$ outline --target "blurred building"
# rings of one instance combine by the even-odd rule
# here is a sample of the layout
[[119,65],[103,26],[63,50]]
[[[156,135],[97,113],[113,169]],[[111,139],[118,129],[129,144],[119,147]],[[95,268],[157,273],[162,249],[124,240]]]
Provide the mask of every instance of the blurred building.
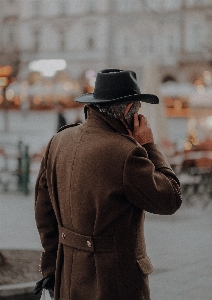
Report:
[[41,59],[64,59],[67,63],[67,69],[74,78],[78,78],[88,69],[98,70],[107,67],[134,68],[142,76],[142,66],[147,59],[154,57],[159,65],[162,82],[170,79],[193,82],[203,76],[203,71],[211,71],[212,59],[212,0],[97,0],[38,0],[1,0],[0,21],[0,64],[11,64],[18,76],[25,79],[30,71],[28,67],[30,62]]
[[[203,131],[208,132],[212,127],[211,122],[212,110],[211,102],[212,88],[212,0],[26,0],[0,0],[0,108],[5,110],[5,123],[7,123],[7,109],[21,109],[25,113],[30,109],[53,109],[58,102],[67,108],[73,108],[76,104],[74,100],[76,96],[84,92],[92,92],[97,71],[106,68],[132,69],[136,71],[139,83],[143,93],[154,93],[160,96],[162,106],[161,111],[166,107],[166,117],[170,117],[175,122],[174,117],[181,117],[180,122],[174,123],[172,137],[177,140],[177,135],[183,132],[186,123],[189,118],[208,120],[203,126]],[[149,114],[155,123],[156,129],[165,127],[158,124],[157,118],[164,120],[164,116],[159,110],[152,112],[148,106]],[[188,134],[188,142],[197,144],[196,129],[192,128],[192,132]],[[179,131],[179,124],[183,127]],[[179,138],[184,141],[185,136]],[[194,93],[194,98],[189,96]],[[167,134],[163,129],[163,135]]]

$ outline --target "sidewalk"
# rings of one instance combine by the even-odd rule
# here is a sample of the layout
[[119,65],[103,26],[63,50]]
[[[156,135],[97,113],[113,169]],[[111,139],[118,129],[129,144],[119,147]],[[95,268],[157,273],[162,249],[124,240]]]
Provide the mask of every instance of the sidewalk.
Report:
[[202,211],[194,209],[181,208],[174,216],[154,216],[147,213],[146,222],[146,235],[147,251],[156,270],[149,276],[151,293],[152,300],[212,300],[212,236],[212,226],[211,211]]
[[[155,270],[149,277],[152,300],[212,300],[212,224],[211,211],[204,211],[200,212],[199,208],[191,209],[182,207],[174,216],[159,216],[146,213],[145,233],[146,237],[147,251]],[[40,240],[36,228],[34,218],[34,203],[33,194],[26,196],[19,194],[2,194],[0,197],[0,241],[1,249],[28,249],[41,250]]]

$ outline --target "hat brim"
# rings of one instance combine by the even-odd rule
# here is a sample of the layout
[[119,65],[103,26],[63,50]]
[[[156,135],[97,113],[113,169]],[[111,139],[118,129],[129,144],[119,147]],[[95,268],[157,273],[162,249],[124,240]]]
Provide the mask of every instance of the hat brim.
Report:
[[157,104],[159,103],[159,99],[156,95],[150,94],[135,94],[122,97],[113,99],[98,99],[94,98],[94,94],[92,93],[86,93],[88,94],[84,94],[76,98],[75,101],[81,103],[92,103],[94,104],[99,103],[97,104],[106,103],[120,101],[140,101],[152,104]]

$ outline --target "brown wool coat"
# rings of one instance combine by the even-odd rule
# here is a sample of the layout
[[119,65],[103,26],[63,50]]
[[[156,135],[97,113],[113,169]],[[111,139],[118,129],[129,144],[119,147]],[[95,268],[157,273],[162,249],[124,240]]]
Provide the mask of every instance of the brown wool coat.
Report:
[[181,199],[179,183],[170,166],[157,145],[153,144],[147,144],[142,147],[132,138],[128,136],[126,130],[120,121],[106,117],[88,107],[88,117],[83,125],[67,128],[54,135],[48,146],[44,157],[42,161],[36,185],[35,206],[35,214],[37,225],[44,251],[41,260],[41,269],[44,277],[55,274],[55,300],[150,300],[148,276],[153,270],[151,263],[147,255],[144,236],[144,210],[156,214],[173,214],[181,206]]

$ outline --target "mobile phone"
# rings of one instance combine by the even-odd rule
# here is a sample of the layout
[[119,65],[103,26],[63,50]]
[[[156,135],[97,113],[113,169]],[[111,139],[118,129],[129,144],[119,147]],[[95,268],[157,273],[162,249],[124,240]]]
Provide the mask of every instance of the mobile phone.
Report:
[[125,115],[125,120],[131,132],[135,131],[134,130],[134,115],[128,115],[128,113],[126,117]]
[[135,131],[134,130],[134,113],[135,115],[138,111],[141,105],[140,102],[137,102],[133,104],[125,117],[125,120],[128,125],[131,132]]

